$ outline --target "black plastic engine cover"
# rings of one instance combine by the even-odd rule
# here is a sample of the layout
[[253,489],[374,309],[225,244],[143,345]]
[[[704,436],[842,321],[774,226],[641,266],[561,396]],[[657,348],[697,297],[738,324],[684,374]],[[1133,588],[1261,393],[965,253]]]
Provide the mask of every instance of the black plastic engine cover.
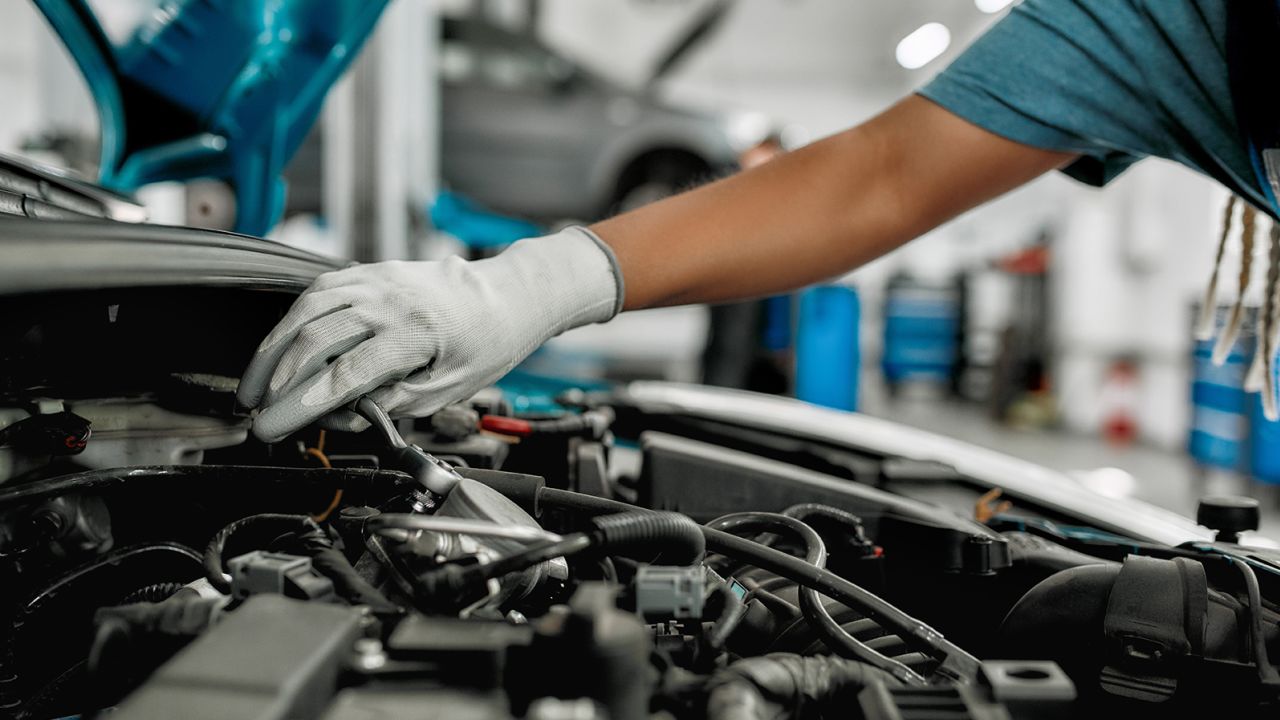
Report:
[[978,574],[991,573],[1011,565],[1006,539],[990,529],[946,510],[860,484],[736,450],[662,433],[644,433],[641,438],[644,461],[639,488],[641,505],[652,509],[678,511],[703,522],[748,506],[756,510],[777,512],[799,503],[823,503],[853,513],[862,519],[870,536],[898,559],[926,568]]
[[[1249,610],[1229,594],[1208,587],[1202,566],[1189,559],[1165,560],[1130,555],[1127,562],[1130,578],[1120,583],[1124,566],[1111,563],[1084,566],[1058,572],[1034,587],[1012,609],[1001,626],[995,646],[999,657],[1054,660],[1068,673],[1080,692],[1076,713],[1105,712],[1107,717],[1168,717],[1176,706],[1180,717],[1201,711],[1215,717],[1258,717],[1258,669],[1252,662],[1247,638],[1241,631]],[[1280,647],[1275,613],[1263,611],[1271,657]],[[1161,581],[1144,583],[1144,576]]]
[[266,720],[315,717],[328,705],[336,689],[340,669],[361,629],[362,613],[356,609],[336,605],[290,600],[279,596],[263,595],[254,597],[162,667],[145,684],[129,696],[111,716],[123,720],[198,717],[202,720]]

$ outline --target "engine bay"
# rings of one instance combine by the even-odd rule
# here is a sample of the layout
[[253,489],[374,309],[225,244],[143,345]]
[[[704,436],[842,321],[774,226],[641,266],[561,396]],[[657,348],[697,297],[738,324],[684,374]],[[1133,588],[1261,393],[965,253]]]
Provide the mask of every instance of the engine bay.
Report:
[[[129,338],[155,346],[154,329],[181,310],[124,292],[56,299],[6,314],[0,434],[0,711],[13,717],[226,718],[869,718],[980,718],[1274,716],[1279,695],[1280,577],[1273,559],[1228,543],[1163,544],[1088,525],[1024,498],[1002,507],[996,495],[951,469],[687,414],[628,392],[566,390],[535,410],[495,388],[428,418],[394,421],[365,406],[372,428],[358,434],[309,430],[271,446],[250,437],[251,419],[234,409],[235,373],[251,345],[227,341],[270,325],[270,312],[175,326],[168,349],[139,362]],[[101,362],[76,363],[85,347],[95,347]]]

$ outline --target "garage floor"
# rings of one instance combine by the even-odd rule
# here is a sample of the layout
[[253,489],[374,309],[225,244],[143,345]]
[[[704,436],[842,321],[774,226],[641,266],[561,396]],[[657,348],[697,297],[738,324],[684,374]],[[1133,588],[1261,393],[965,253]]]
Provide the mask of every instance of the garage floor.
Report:
[[1243,494],[1258,497],[1262,502],[1262,534],[1280,543],[1280,487],[1253,484],[1237,475],[1220,472],[1203,473],[1185,454],[1142,446],[1116,447],[1094,438],[1044,431],[1020,431],[1001,426],[990,419],[981,407],[963,403],[934,399],[904,399],[892,401],[876,398],[865,398],[864,411],[870,414],[967,441],[1064,471],[1116,468],[1125,472],[1101,472],[1083,480],[1106,494],[1132,496],[1193,517],[1198,498],[1208,494]]

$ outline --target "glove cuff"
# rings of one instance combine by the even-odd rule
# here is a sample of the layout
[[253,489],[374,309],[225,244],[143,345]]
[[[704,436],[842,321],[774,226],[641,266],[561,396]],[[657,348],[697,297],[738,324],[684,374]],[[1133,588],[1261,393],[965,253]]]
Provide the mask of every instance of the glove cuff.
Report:
[[566,231],[577,231],[587,236],[606,257],[614,281],[615,291],[615,300],[612,314],[600,322],[610,320],[621,312],[624,306],[625,298],[625,283],[621,268],[613,249],[606,243],[593,231],[586,227],[580,226],[574,226],[566,229]]
[[491,290],[511,303],[510,316],[525,329],[536,328],[537,344],[575,327],[611,320],[619,311],[623,302],[621,273],[612,252],[595,234],[583,227],[571,227],[548,236],[518,241],[496,257],[470,264]]

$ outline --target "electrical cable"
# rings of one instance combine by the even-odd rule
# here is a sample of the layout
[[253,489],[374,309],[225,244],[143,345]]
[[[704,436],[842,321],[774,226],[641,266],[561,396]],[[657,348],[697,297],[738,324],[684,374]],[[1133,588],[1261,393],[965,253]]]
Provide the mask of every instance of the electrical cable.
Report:
[[[805,618],[826,646],[837,655],[866,663],[892,674],[905,682],[922,685],[927,683],[924,678],[903,664],[872,649],[846,632],[834,619],[824,604],[822,596],[813,588],[801,586],[799,590],[800,608]],[[805,547],[805,561],[817,568],[825,569],[826,555],[825,544],[815,530],[795,518],[775,513],[755,512],[743,512],[726,515],[709,522],[706,527],[736,534],[766,531],[786,531],[798,537]]]
[[718,552],[733,555],[760,568],[788,578],[799,584],[809,587],[865,614],[885,629],[940,655],[964,665],[963,673],[976,672],[979,662],[966,652],[948,641],[937,631],[893,606],[879,597],[825,569],[818,568],[800,559],[725,532],[707,528],[708,547]]
[[254,528],[270,527],[275,536],[290,532],[315,528],[314,522],[309,516],[271,513],[266,513],[246,517],[230,523],[213,536],[204,553],[205,576],[213,587],[223,593],[229,593],[231,589],[231,576],[225,572],[223,561],[225,546],[232,537],[246,528],[258,526]]
[[[960,677],[971,678],[976,674],[979,664],[977,659],[949,641],[940,633],[921,621],[900,610],[881,598],[825,569],[815,567],[798,558],[722,531],[703,527],[708,550],[736,557],[765,570],[816,590],[864,614],[877,622],[884,628],[946,660],[944,664],[948,672]],[[628,504],[555,488],[543,488],[538,491],[538,500],[546,506],[592,514],[606,514],[644,510]]]
[[676,513],[640,511],[611,514],[593,519],[594,531],[576,533],[479,565],[463,566],[448,564],[432,572],[428,582],[439,592],[461,595],[473,585],[525,570],[547,560],[574,555],[593,548],[605,553],[638,554],[647,559],[659,557],[670,563],[687,565],[700,562],[705,551],[705,542],[700,527],[686,516]]
[[616,417],[610,408],[597,408],[577,414],[570,414],[556,418],[535,420],[495,415],[485,415],[480,418],[479,426],[481,430],[511,437],[521,438],[535,435],[544,436],[575,436],[580,435],[597,439],[603,436]]
[[743,599],[726,583],[721,583],[717,588],[717,593],[723,598],[724,604],[720,614],[706,633],[705,638],[708,646],[715,651],[719,651],[723,649],[730,635],[737,629],[746,613],[746,605]]
[[802,613],[796,605],[766,589],[762,585],[750,590],[746,600],[757,599],[771,612],[782,615],[789,621],[802,617]]
[[850,529],[859,539],[863,539],[864,530],[861,518],[847,511],[827,505],[816,503],[801,503],[789,507],[782,511],[782,515],[805,522],[811,517],[822,517],[833,521]]
[[[303,452],[306,456],[316,458],[325,469],[332,469],[332,464],[324,451],[326,439],[326,431],[321,428],[315,447],[308,448]],[[344,494],[343,488],[338,488],[328,506],[320,513],[311,517],[317,523],[324,522],[339,506]]]
[[1232,564],[1238,568],[1245,582],[1249,604],[1250,626],[1250,637],[1261,681],[1265,684],[1273,686],[1280,686],[1280,674],[1269,661],[1263,625],[1261,595],[1259,583],[1256,574],[1246,561],[1230,558]]
[[603,580],[615,584],[619,582],[619,578],[615,564],[609,557],[599,558],[598,564],[601,570]]
[[293,551],[310,558],[315,569],[330,580],[339,596],[356,605],[366,605],[379,612],[392,612],[398,609],[386,596],[362,577],[311,517],[303,515],[275,514],[261,514],[240,519],[226,526],[210,541],[204,556],[205,576],[213,587],[223,593],[231,592],[231,577],[225,571],[223,560],[227,545],[237,533],[243,532],[247,528],[265,532],[275,543],[281,536],[293,534],[295,541]]
[[366,580],[355,568],[341,551],[333,547],[327,547],[311,554],[310,558],[314,569],[329,579],[333,583],[335,592],[341,597],[353,605],[363,605],[375,612],[392,613],[399,612],[400,608],[383,593]]
[[512,573],[521,571],[545,561],[561,557],[567,557],[581,552],[595,545],[591,536],[585,533],[574,533],[559,540],[532,547],[522,551],[473,568],[479,577],[486,580],[500,577]]

